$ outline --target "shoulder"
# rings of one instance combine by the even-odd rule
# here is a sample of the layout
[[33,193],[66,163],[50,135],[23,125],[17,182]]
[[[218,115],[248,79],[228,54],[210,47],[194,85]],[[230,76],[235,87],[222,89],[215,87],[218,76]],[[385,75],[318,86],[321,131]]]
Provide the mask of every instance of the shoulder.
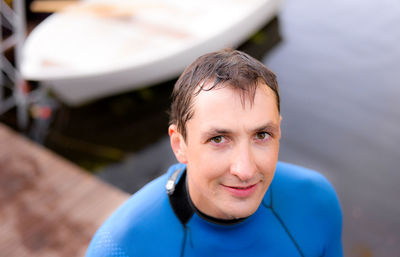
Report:
[[333,201],[337,201],[337,195],[332,185],[325,176],[318,172],[313,170],[292,164],[282,162],[278,162],[274,179],[273,178],[272,186],[273,190],[284,196],[299,198],[297,197],[307,197],[307,201],[311,199],[315,201],[321,200],[325,201],[329,200]]
[[340,216],[341,212],[338,197],[332,185],[325,176],[316,171],[292,164],[282,162],[278,162],[276,172],[271,187],[273,194],[274,205],[283,209],[290,208],[295,208],[298,213],[304,211],[308,214],[312,213],[319,216],[321,215],[325,218],[329,218],[333,215]]
[[181,224],[174,214],[169,202],[165,187],[166,182],[171,173],[181,165],[174,165],[165,174],[149,183],[131,197],[110,216],[106,222],[102,225],[93,238],[88,250],[87,256],[141,256],[150,254],[151,251],[157,251],[157,248],[162,249],[169,243],[174,244],[174,242],[168,242],[181,237]]
[[340,250],[340,244],[342,221],[342,215],[339,200],[333,187],[326,177],[316,171],[288,163],[279,162],[276,171],[275,176],[271,185],[272,199],[272,205],[275,212],[281,217],[285,224],[300,244],[304,246],[305,250],[319,245],[327,251],[328,247],[335,244],[334,248]]

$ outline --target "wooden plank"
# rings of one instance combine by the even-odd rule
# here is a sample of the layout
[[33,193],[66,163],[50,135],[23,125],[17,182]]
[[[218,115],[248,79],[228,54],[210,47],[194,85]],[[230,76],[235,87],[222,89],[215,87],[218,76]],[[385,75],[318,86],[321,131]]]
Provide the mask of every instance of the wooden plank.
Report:
[[45,149],[20,136],[0,123],[0,256],[84,256],[86,250],[92,236],[104,220],[121,204],[128,198],[128,194],[102,182],[78,167]]

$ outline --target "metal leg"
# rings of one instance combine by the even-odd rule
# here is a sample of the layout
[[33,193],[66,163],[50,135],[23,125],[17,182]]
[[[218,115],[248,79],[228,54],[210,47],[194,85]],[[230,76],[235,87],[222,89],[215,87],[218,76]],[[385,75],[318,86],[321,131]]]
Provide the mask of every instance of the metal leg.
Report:
[[[0,81],[0,115],[12,108],[14,103],[17,108],[17,120],[19,128],[24,131],[27,129],[29,120],[28,109],[28,94],[26,84],[21,75],[20,72],[22,49],[26,34],[25,4],[24,0],[13,0],[13,10],[2,0],[0,0],[1,15],[4,17],[7,23],[1,24],[0,36],[1,47],[0,66],[1,70]],[[12,89],[13,91],[12,97],[15,99],[6,99],[4,93],[5,80],[3,75],[3,71],[10,79],[14,85]],[[15,63],[15,67],[12,66],[5,57],[4,52],[11,47],[14,45]],[[3,26],[4,26],[12,30],[13,34],[7,39],[3,40],[2,35]]]

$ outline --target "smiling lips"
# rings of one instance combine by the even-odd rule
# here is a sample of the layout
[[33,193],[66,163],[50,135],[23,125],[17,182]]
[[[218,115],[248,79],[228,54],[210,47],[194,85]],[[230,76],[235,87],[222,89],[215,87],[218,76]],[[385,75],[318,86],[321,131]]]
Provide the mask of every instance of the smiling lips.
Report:
[[223,185],[224,188],[232,195],[236,197],[243,198],[249,197],[255,190],[258,183],[254,184],[246,186],[236,187]]

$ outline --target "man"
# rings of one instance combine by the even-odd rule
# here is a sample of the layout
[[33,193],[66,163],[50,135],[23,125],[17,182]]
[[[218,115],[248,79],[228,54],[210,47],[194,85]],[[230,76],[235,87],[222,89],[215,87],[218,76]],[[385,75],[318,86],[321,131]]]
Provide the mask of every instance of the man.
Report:
[[86,256],[231,256],[310,256],[342,256],[341,235],[341,213],[337,196],[328,181],[321,175],[313,171],[289,164],[278,162],[279,142],[281,135],[280,125],[281,121],[278,85],[274,74],[261,63],[244,53],[232,50],[223,50],[201,56],[182,73],[174,88],[169,133],[172,150],[180,163],[171,167],[166,174],[151,182],[134,195],[107,220],[93,238]]

